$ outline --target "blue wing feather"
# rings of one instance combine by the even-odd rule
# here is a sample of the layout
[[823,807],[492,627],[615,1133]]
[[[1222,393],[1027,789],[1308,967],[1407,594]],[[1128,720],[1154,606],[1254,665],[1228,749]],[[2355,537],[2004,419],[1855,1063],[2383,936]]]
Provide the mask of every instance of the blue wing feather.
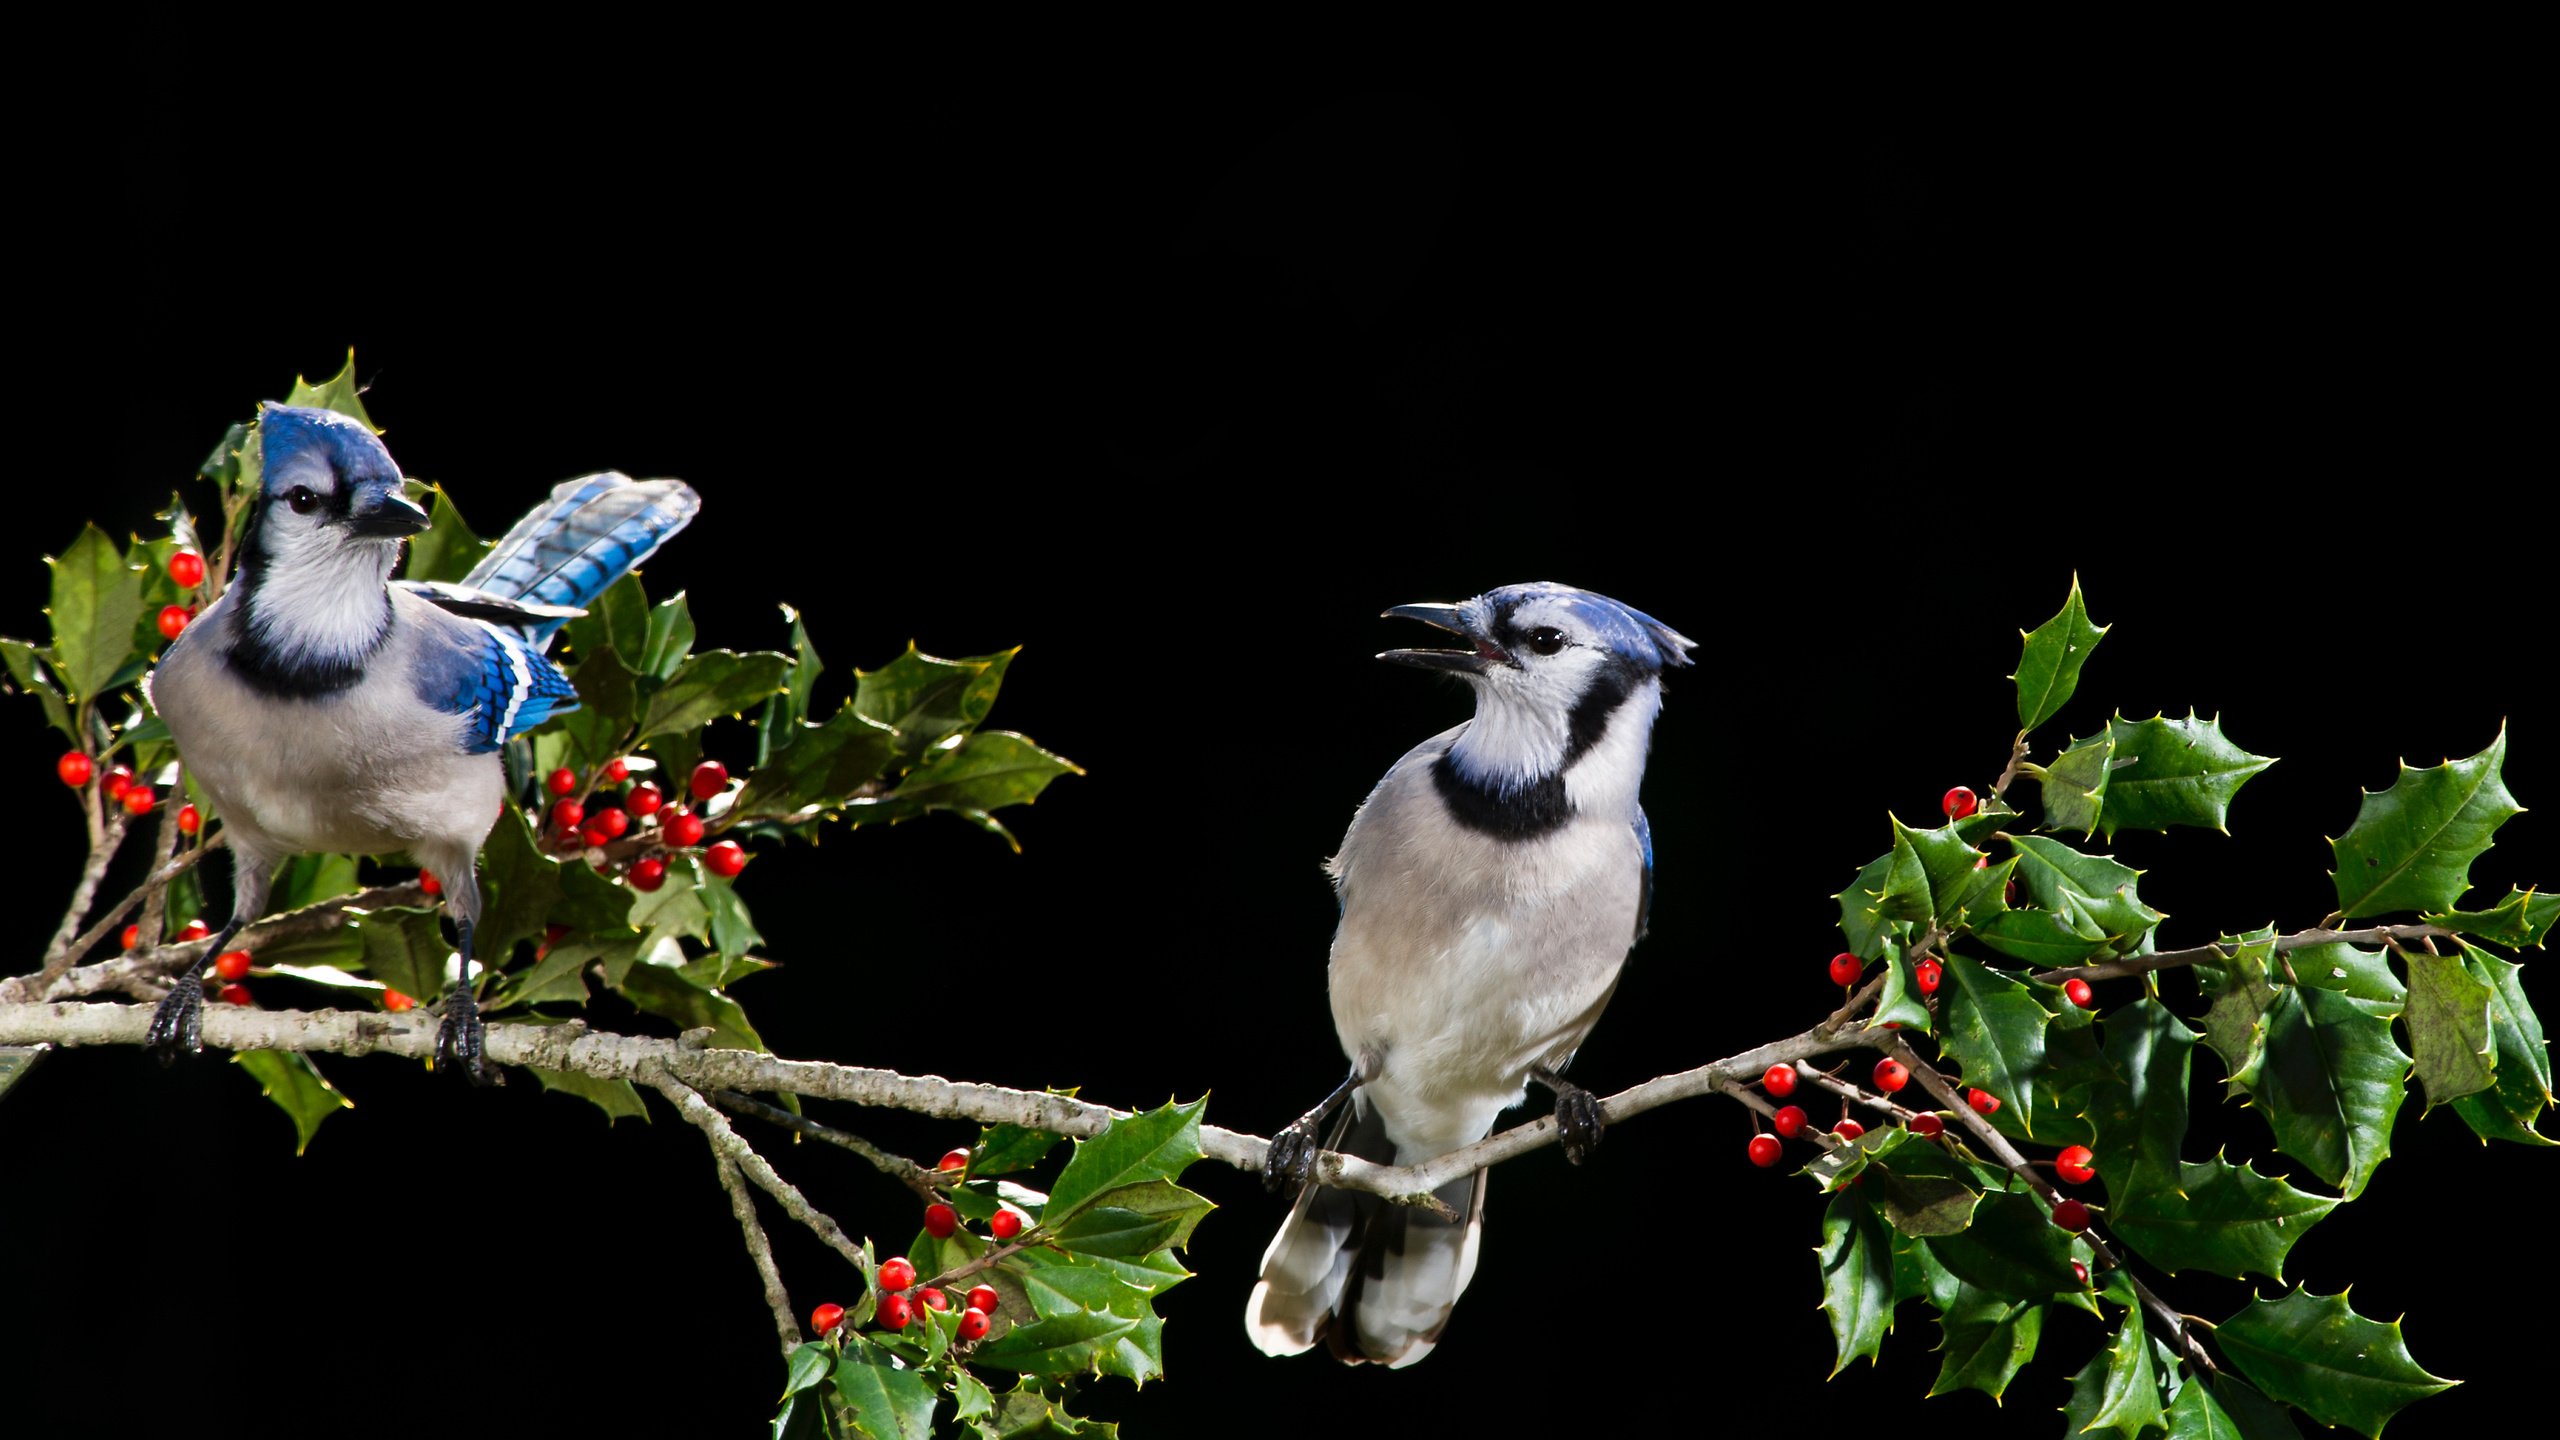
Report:
[[412,684],[421,700],[438,710],[466,717],[464,750],[473,754],[495,752],[507,739],[536,727],[553,716],[579,708],[573,684],[533,643],[517,630],[457,617],[421,645]]
[[1642,859],[1639,910],[1634,932],[1634,940],[1641,940],[1647,932],[1654,889],[1654,853],[1649,821],[1639,806],[1632,826],[1639,843]]
[[[634,481],[616,472],[561,483],[547,500],[519,520],[464,579],[462,585],[502,598],[553,607],[582,608],[687,524],[699,508],[699,496],[688,486],[677,480]],[[537,647],[546,646],[566,617],[546,618],[523,627]]]

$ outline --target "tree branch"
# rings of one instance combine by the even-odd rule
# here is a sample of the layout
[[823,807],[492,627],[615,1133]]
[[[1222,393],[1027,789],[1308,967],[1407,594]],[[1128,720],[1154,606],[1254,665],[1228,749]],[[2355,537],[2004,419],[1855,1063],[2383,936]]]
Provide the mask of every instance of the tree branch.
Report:
[[[210,939],[165,946],[147,946],[93,966],[70,966],[70,959],[87,952],[139,901],[145,888],[163,885],[223,843],[219,835],[206,844],[186,849],[148,879],[67,951],[59,967],[51,966],[37,974],[0,979],[0,1004],[52,1002],[113,991],[156,1003],[167,991],[168,978],[202,961]],[[333,933],[348,924],[348,911],[420,905],[429,899],[415,881],[356,892],[259,921],[245,928],[235,945],[252,952],[263,946]]]
[[752,1196],[736,1164],[715,1148],[717,1176],[743,1232],[743,1241],[758,1274],[766,1302],[773,1315],[781,1349],[786,1359],[802,1340],[787,1292],[782,1281],[766,1235],[755,1212]]
[[713,1103],[725,1109],[755,1117],[858,1154],[882,1172],[899,1181],[928,1203],[942,1199],[942,1191],[932,1182],[934,1173],[911,1161],[882,1150],[852,1133],[817,1122],[733,1091],[721,1090],[709,1096]]
[[[2199,964],[2229,963],[2233,953],[2218,942],[2179,950],[2124,958],[2091,965],[2063,967],[2037,972],[2033,979],[2054,985],[2071,978],[2096,979],[2120,977]],[[2373,943],[2454,935],[2455,931],[2429,924],[2393,924],[2350,930],[2315,928],[2276,938],[2272,946],[2277,954],[2308,946],[2339,942]]]
[[670,1067],[654,1057],[642,1063],[631,1077],[651,1085],[668,1098],[685,1118],[704,1131],[719,1158],[743,1171],[747,1178],[776,1199],[788,1213],[867,1276],[870,1271],[860,1249],[834,1219],[810,1204],[802,1193],[779,1175],[700,1093],[668,1073]]

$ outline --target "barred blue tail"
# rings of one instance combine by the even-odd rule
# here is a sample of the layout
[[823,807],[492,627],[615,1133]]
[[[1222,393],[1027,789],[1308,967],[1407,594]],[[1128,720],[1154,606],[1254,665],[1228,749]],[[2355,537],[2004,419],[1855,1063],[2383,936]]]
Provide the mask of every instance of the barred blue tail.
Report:
[[[584,607],[686,525],[699,509],[699,495],[683,482],[670,479],[635,481],[619,473],[603,473],[558,484],[548,499],[520,519],[461,583],[504,599],[558,607]],[[550,618],[524,628],[537,646],[546,646],[565,618]]]

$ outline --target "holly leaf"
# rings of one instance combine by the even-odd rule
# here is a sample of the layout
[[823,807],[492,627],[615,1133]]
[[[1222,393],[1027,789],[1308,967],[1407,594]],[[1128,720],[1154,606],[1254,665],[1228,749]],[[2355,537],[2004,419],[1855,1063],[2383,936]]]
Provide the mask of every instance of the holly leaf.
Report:
[[1101,1134],[1078,1142],[1068,1163],[1053,1186],[1045,1219],[1052,1226],[1061,1224],[1110,1191],[1155,1180],[1174,1181],[1185,1167],[1203,1155],[1199,1140],[1199,1121],[1206,1098],[1182,1106],[1170,1101],[1158,1109],[1115,1119]]
[[717,991],[702,989],[674,967],[645,962],[632,965],[615,989],[639,1008],[672,1021],[683,1031],[707,1027],[715,1031],[713,1047],[764,1051],[766,1047],[738,1004]]
[[2096,1406],[2081,1429],[2111,1428],[2130,1440],[2165,1419],[2151,1361],[2151,1351],[2138,1308],[2128,1309],[2118,1331],[2104,1353],[2105,1368],[2099,1381]]
[[2227,808],[2243,783],[2275,762],[2275,757],[2255,756],[2228,741],[2220,730],[2219,717],[2199,721],[2192,711],[2184,719],[2170,720],[2158,715],[2136,723],[2118,715],[2110,721],[2116,771],[2111,778],[2100,823],[2110,840],[2119,828],[2164,830],[2175,824],[2227,832]]
[[2076,1293],[2081,1285],[2071,1268],[2071,1235],[2052,1224],[2045,1205],[2033,1195],[2011,1192],[1988,1194],[1976,1208],[1974,1222],[1960,1233],[1930,1238],[1927,1243],[1934,1258],[1953,1276],[1981,1290],[2012,1299],[2041,1300],[2055,1294]]
[[2541,947],[2556,918],[2560,920],[2560,895],[2513,888],[2497,906],[2485,912],[2450,911],[2424,915],[2424,920],[2472,937],[2518,948]]
[[477,536],[463,519],[448,492],[440,484],[432,487],[429,528],[409,540],[402,576],[405,580],[429,582],[460,582],[488,549],[488,542]]
[[[406,907],[394,907],[349,914],[348,926],[361,945],[365,973],[416,1000],[428,1000],[443,994],[453,947],[444,937],[436,910]],[[263,948],[258,957],[269,964],[276,962]]]
[[314,853],[293,857],[278,866],[271,882],[269,906],[270,914],[282,914],[356,892],[361,886],[354,856]]
[[854,1411],[854,1433],[868,1440],[932,1440],[932,1418],[939,1396],[936,1387],[915,1371],[895,1367],[888,1353],[875,1344],[864,1341],[846,1344],[833,1373],[837,1393]]
[[947,737],[972,731],[985,719],[1017,648],[985,656],[944,659],[920,652],[911,643],[906,652],[875,671],[858,671],[853,706],[864,717],[899,731],[902,760],[911,766]]
[[308,1055],[296,1052],[261,1049],[236,1052],[232,1060],[259,1083],[264,1094],[290,1117],[297,1131],[296,1155],[304,1154],[323,1120],[352,1104],[322,1075]]
[[58,557],[47,557],[51,573],[48,613],[52,630],[51,666],[73,701],[98,698],[134,654],[134,635],[143,613],[144,571],[128,564],[117,546],[92,523]]
[[1882,896],[1897,852],[1889,851],[1864,866],[1848,887],[1833,897],[1840,907],[1840,927],[1850,950],[1864,960],[1879,958],[1888,942],[1908,934],[1908,926],[1881,910]]
[[[2199,1436],[2210,1435],[2216,1440],[2228,1435],[2240,1440],[2302,1440],[2301,1433],[2287,1408],[2269,1399],[2232,1374],[2226,1372],[2213,1378],[2210,1388],[2213,1395],[2233,1424],[2229,1431],[2196,1431]],[[2187,1436],[2175,1436],[2171,1440],[2187,1440]]]
[[[758,772],[771,763],[771,755],[795,742],[795,727],[806,719],[816,678],[824,671],[824,663],[809,640],[803,616],[787,603],[779,607],[790,626],[792,666],[784,687],[769,698],[758,724]],[[685,640],[690,644],[691,632],[689,618]]]
[[585,772],[614,757],[618,746],[637,713],[640,703],[639,680],[623,662],[620,652],[608,648],[586,651],[570,677],[579,697],[578,708],[562,714],[553,723],[570,741],[569,754],[563,759],[570,767]]
[[2180,1162],[2172,1175],[2144,1165],[2122,1180],[2109,1178],[2109,1224],[2116,1237],[2171,1275],[2195,1268],[2237,1278],[2256,1272],[2281,1282],[2283,1262],[2292,1245],[2340,1202],[2301,1191],[2281,1179],[2268,1177],[2219,1157],[2202,1163]]
[[2475,756],[2420,770],[2402,765],[2390,790],[2365,793],[2357,819],[2345,834],[2332,842],[2336,868],[2333,874],[2341,916],[2352,919],[2399,911],[2442,912],[2452,909],[2470,887],[2468,865],[2491,846],[2494,830],[2523,809],[2504,785],[2500,771],[2507,750],[2504,727],[2489,747]]
[[37,696],[49,724],[75,746],[82,743],[69,708],[62,694],[54,686],[52,673],[43,661],[41,652],[30,642],[0,637],[0,660],[4,660],[11,688]]
[[[680,592],[649,609],[644,643],[637,662],[640,673],[662,681],[671,677],[690,654],[697,633],[686,594]],[[814,653],[804,650],[801,659],[813,672],[816,667]],[[794,685],[799,684],[795,671]]]
[[355,419],[377,433],[381,428],[373,423],[361,400],[362,387],[355,378],[355,357],[351,347],[338,374],[316,385],[298,376],[285,403],[290,406],[328,409]]
[[2023,984],[1952,951],[1944,956],[1938,1037],[1946,1053],[1960,1063],[1969,1084],[1992,1093],[2027,1117],[2032,1115],[2037,1076],[2045,1061],[2045,1029],[2052,1019]]
[[2109,938],[2112,953],[2139,954],[2143,943],[2166,915],[2142,902],[2137,891],[2142,872],[2105,856],[2088,854],[2046,836],[2003,834],[2017,853],[2016,875],[2025,898],[2033,906],[2061,914],[2076,933],[2101,933]]
[[723,956],[742,957],[766,940],[752,923],[747,908],[736,892],[732,880],[700,872],[698,859],[693,862],[697,869],[696,880],[699,894],[707,909],[710,940]]
[[[2407,1001],[2408,988],[2391,969],[2384,950],[2362,949],[2343,941],[2299,947],[2287,954],[2293,976],[2302,984],[2328,989],[2383,1007],[2375,1013],[2398,1015]],[[2272,926],[2262,933],[2272,937]]]
[[1028,1170],[1039,1163],[1064,1137],[1054,1133],[1011,1124],[998,1124],[983,1128],[967,1171],[973,1176],[992,1176]]
[[2494,1085],[2490,1091],[2453,1100],[2455,1111],[2484,1139],[2503,1139],[2530,1145],[2548,1146],[2557,1143],[2533,1128],[2541,1111],[2553,1102],[2549,1061],[2543,1029],[2520,984],[2521,966],[2466,944],[2462,948],[2463,961],[2471,976],[2491,986],[2490,1019],[2497,1059]]
[[2426,1091],[2422,1115],[2455,1098],[2488,1090],[2493,1084],[2496,1057],[2489,1014],[2493,988],[2467,971],[2463,957],[2404,951],[2409,977],[2405,1018],[2416,1075]]
[[592,1103],[605,1113],[609,1125],[620,1118],[637,1117],[647,1123],[649,1119],[645,1106],[632,1083],[626,1079],[604,1079],[579,1072],[558,1071],[525,1065],[541,1083],[544,1089],[572,1095]]
[[2227,965],[2196,967],[2201,988],[2210,1001],[2202,1032],[2204,1041],[2223,1059],[2227,1079],[2226,1098],[2238,1098],[2255,1086],[2266,1037],[2266,1012],[2277,996],[2268,968],[2274,953],[2272,925],[2243,937],[2223,937],[2216,942],[2232,956]]
[[2215,1329],[2215,1340],[2235,1368],[2270,1398],[2296,1407],[2321,1424],[2345,1426],[2378,1438],[2389,1419],[2408,1405],[2455,1385],[2428,1373],[2409,1355],[2397,1321],[2385,1325],[2354,1314],[2344,1295],[2318,1297],[2298,1288],[2277,1300],[2255,1299]]
[[1932,1030],[1932,1016],[1918,990],[1915,967],[1901,946],[1889,943],[1885,947],[1884,986],[1867,1023],[1872,1028],[1894,1024],[1924,1032]]
[[1931,1397],[1975,1388],[1998,1401],[2019,1370],[2035,1356],[2046,1306],[2038,1301],[2011,1299],[1988,1294],[1959,1283],[1958,1299],[1940,1312],[1942,1368],[1928,1393]]
[[1023,736],[1010,731],[987,731],[969,735],[955,744],[935,751],[891,792],[876,798],[855,798],[842,807],[843,818],[854,823],[893,823],[938,810],[955,813],[1004,839],[1018,854],[1020,847],[1008,831],[988,813],[996,808],[1032,802],[1056,777],[1084,773],[1081,766],[1045,750]]
[[[638,732],[642,740],[691,732],[719,717],[734,715],[761,703],[778,689],[789,668],[790,658],[775,652],[741,652],[714,650],[690,655],[649,699]],[[645,646],[645,612],[641,618],[641,646]]]
[[2074,742],[2038,777],[2044,819],[2042,828],[2058,831],[2074,831],[2085,837],[2098,826],[2104,807],[2116,742],[2111,732],[2102,731]]
[[650,615],[645,589],[636,575],[626,573],[585,605],[585,614],[565,622],[560,634],[570,651],[583,659],[612,649],[628,667],[645,668]]
[[2087,1098],[2089,1118],[2096,1129],[2099,1170],[2110,1177],[2127,1178],[2146,1165],[2156,1176],[2177,1177],[2180,1151],[2188,1123],[2191,1058],[2198,1035],[2156,999],[2148,996],[2109,1015],[2103,1023],[2105,1054],[2118,1083],[2093,1089]]
[[1817,1254],[1823,1283],[1823,1308],[1835,1340],[1834,1377],[1861,1355],[1876,1364],[1884,1336],[1890,1331],[1896,1296],[1895,1268],[1889,1233],[1861,1192],[1844,1188],[1834,1193],[1825,1208]]
[[2368,1013],[2348,996],[2318,987],[2279,987],[2267,1010],[2268,1034],[2253,1094],[2281,1148],[2353,1200],[2388,1151],[2391,1126],[2406,1093],[2402,1079],[2411,1061],[2393,1042],[2389,1020]]
[[[815,814],[832,804],[850,798],[859,787],[878,776],[897,752],[898,732],[862,716],[847,704],[821,725],[786,719],[787,743],[771,751],[749,778],[734,803],[740,815],[792,819]],[[768,704],[769,711],[782,702],[780,694]],[[773,728],[775,717],[769,713],[765,726]]]
[[2205,1384],[2192,1381],[2181,1387],[2164,1418],[2168,1431],[2168,1440],[2240,1440],[2242,1433]]
[[2017,709],[2022,731],[2032,731],[2058,712],[2075,691],[2082,665],[2109,628],[2090,624],[2076,574],[2062,610],[2032,632],[2022,632],[2022,657],[2012,678],[2017,687]]
[[1970,933],[1987,947],[1999,953],[2041,968],[2056,968],[2074,965],[2111,948],[2112,938],[2083,920],[2084,929],[2076,929],[2064,912],[2033,908],[2005,912],[1970,927]]
[[1870,1167],[1880,1178],[1878,1204],[1885,1220],[1900,1234],[1923,1238],[1959,1233],[1969,1226],[1982,1193],[1951,1174],[1920,1173],[1907,1165],[1874,1165]]
[[484,905],[474,936],[475,959],[490,970],[504,969],[519,941],[542,934],[563,895],[562,865],[541,852],[523,814],[510,804],[482,844],[481,864]]
[[1004,1334],[982,1342],[972,1354],[972,1361],[1043,1375],[1073,1375],[1104,1368],[1117,1343],[1138,1333],[1140,1321],[1104,1311],[1078,1309],[1013,1325]]
[[1976,878],[1974,867],[1981,854],[1949,827],[1914,829],[1889,816],[1894,834],[1894,846],[1878,907],[1895,918],[1918,921],[1957,916]]
[[1215,1206],[1197,1194],[1165,1180],[1152,1180],[1106,1190],[1081,1206],[1069,1220],[1051,1226],[1053,1242],[1070,1252],[1107,1257],[1142,1256],[1158,1250],[1186,1246],[1195,1227]]

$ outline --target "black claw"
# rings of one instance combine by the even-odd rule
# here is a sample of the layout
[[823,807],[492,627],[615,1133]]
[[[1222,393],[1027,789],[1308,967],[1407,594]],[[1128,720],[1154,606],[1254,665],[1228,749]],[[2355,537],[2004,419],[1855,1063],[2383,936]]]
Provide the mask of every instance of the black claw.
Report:
[[1263,1181],[1267,1191],[1277,1194],[1295,1190],[1305,1184],[1310,1174],[1316,1146],[1313,1131],[1301,1121],[1284,1128],[1273,1137],[1264,1161]]
[[1569,1162],[1580,1166],[1596,1148],[1606,1132],[1597,1098],[1588,1091],[1577,1087],[1559,1089],[1556,1096],[1556,1116],[1562,1146]]
[[147,1032],[146,1048],[166,1068],[181,1052],[192,1054],[201,1053],[202,984],[198,977],[191,971],[176,983],[156,1011]]
[[435,1050],[435,1068],[441,1073],[461,1072],[475,1087],[497,1083],[497,1076],[484,1064],[485,1028],[468,984],[457,982],[446,994]]

